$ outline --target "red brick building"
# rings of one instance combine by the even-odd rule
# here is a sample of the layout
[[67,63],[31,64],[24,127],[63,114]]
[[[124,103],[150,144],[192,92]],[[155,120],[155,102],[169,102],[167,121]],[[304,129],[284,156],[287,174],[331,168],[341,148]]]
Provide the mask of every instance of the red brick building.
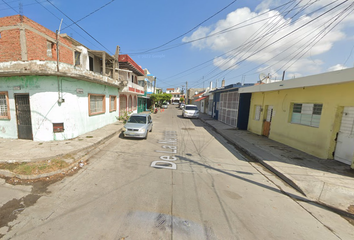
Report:
[[[56,33],[48,29],[24,16],[15,15],[6,17],[0,18],[0,62],[37,60],[52,61],[57,61]],[[71,42],[64,38],[59,38],[60,62],[71,64],[74,64],[74,47]]]

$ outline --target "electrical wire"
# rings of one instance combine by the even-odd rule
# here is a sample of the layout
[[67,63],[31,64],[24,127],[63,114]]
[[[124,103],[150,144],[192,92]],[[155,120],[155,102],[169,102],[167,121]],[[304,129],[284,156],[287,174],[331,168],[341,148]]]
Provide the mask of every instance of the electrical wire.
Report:
[[182,37],[191,32],[218,14],[229,7],[230,6],[238,0],[233,0],[233,1],[223,8],[207,18],[200,23],[195,26],[186,32],[161,45],[158,46],[150,49],[143,52],[137,53],[129,53],[130,55],[135,54],[143,54],[151,52],[151,51],[162,47],[165,46],[170,43]]
[[[251,57],[259,53],[270,46],[271,46],[289,36],[295,32],[303,28],[321,17],[327,14],[331,11],[335,9],[340,6],[349,1],[350,0],[346,0],[341,3],[335,6],[321,14],[313,19],[309,21],[292,31],[279,38],[271,43],[260,49],[259,50],[252,53],[246,57],[236,63],[237,64],[239,64],[245,61]],[[213,78],[225,72],[231,68],[232,67],[228,67],[228,68],[224,70],[217,74],[210,77],[208,79]]]
[[50,4],[56,9],[69,19],[71,21],[84,32],[89,36],[96,42],[110,53],[113,55],[113,53],[108,49],[100,42],[89,33],[83,28],[79,25],[67,15],[57,7],[51,2],[48,0],[46,1]]
[[1,1],[5,3],[3,4],[5,4],[14,11],[18,14],[20,13],[16,10],[10,5],[6,2],[5,1],[6,0],[3,0]]
[[114,2],[116,0],[111,0],[111,1],[107,3],[96,9],[90,13],[76,21],[77,22],[72,22],[74,23],[70,24],[64,28],[61,30],[63,30],[77,23],[90,16],[102,9],[107,6]]

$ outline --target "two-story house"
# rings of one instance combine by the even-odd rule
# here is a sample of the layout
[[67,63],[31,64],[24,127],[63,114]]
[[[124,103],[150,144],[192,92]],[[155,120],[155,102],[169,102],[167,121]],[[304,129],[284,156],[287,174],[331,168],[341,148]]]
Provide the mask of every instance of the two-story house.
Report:
[[144,94],[144,88],[138,84],[138,77],[144,76],[144,71],[129,55],[125,54],[126,55],[119,55],[118,59],[119,63],[119,80],[126,84],[126,86],[120,90],[120,107],[119,112],[120,116],[121,116],[127,113],[129,114],[138,112],[138,96]]
[[[0,138],[12,138],[29,139],[37,141],[45,141],[71,139],[85,133],[99,128],[114,122],[119,114],[118,107],[119,89],[124,89],[130,82],[119,79],[118,53],[113,56],[103,51],[91,50],[65,34],[57,34],[24,16],[17,15],[0,18],[0,132]],[[138,91],[134,89],[134,94]],[[134,77],[128,78],[134,80]]]
[[145,92],[144,94],[139,96],[138,99],[138,112],[142,112],[148,110],[151,105],[152,107],[152,103],[150,99],[151,94],[154,94],[155,92],[156,77],[151,74],[148,70],[149,69],[144,69],[144,76],[142,76],[138,77],[138,84],[143,87]]

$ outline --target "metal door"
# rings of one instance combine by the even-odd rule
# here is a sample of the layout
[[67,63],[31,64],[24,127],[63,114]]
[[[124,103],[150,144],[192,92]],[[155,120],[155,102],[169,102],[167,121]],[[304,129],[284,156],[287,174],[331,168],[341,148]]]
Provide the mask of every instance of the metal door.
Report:
[[17,120],[18,138],[21,139],[28,139],[33,140],[32,128],[31,119],[31,112],[30,108],[29,95],[27,94],[23,94],[19,95],[15,95],[16,113]]
[[273,106],[268,106],[267,109],[267,117],[264,122],[263,125],[263,134],[261,134],[267,137],[269,136],[271,124],[273,113]]
[[335,160],[351,165],[354,154],[354,107],[345,107],[342,115],[342,119],[340,129],[339,133],[338,131],[337,141],[334,158]]

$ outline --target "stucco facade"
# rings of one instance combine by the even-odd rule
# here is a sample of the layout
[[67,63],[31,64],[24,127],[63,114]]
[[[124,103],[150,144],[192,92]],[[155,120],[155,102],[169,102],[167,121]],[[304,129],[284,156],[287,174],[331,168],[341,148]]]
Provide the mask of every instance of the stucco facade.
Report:
[[[344,107],[354,107],[354,69],[345,69],[347,70],[338,71],[275,83],[262,85],[241,89],[241,93],[252,93],[248,126],[248,130],[259,135],[268,135],[272,139],[323,159],[334,159],[335,153],[338,146],[337,138],[341,127],[342,116],[345,116]],[[299,122],[294,116],[297,114],[304,118],[312,118],[312,122]],[[299,106],[313,107],[313,112],[300,111],[296,109]],[[265,131],[267,121],[269,122],[270,128],[269,132]],[[348,163],[353,162],[352,156]],[[316,107],[318,108],[317,113],[314,112]],[[351,150],[354,152],[354,145]]]
[[[32,131],[34,141],[41,141],[62,140],[74,138],[81,134],[97,129],[113,122],[117,121],[118,111],[118,101],[116,101],[116,106],[111,110],[110,97],[115,96],[118,100],[118,88],[80,80],[68,77],[60,77],[59,79],[55,76],[17,76],[15,77],[0,77],[0,92],[6,91],[8,93],[9,101],[10,119],[0,119],[0,137],[5,138],[18,138],[18,134],[16,110],[15,96],[21,94],[28,94],[30,104]],[[94,115],[89,115],[89,94],[99,94],[105,96],[105,112]],[[63,123],[64,131],[55,133],[53,130],[53,123]],[[58,102],[58,95],[63,99],[62,103]]]

